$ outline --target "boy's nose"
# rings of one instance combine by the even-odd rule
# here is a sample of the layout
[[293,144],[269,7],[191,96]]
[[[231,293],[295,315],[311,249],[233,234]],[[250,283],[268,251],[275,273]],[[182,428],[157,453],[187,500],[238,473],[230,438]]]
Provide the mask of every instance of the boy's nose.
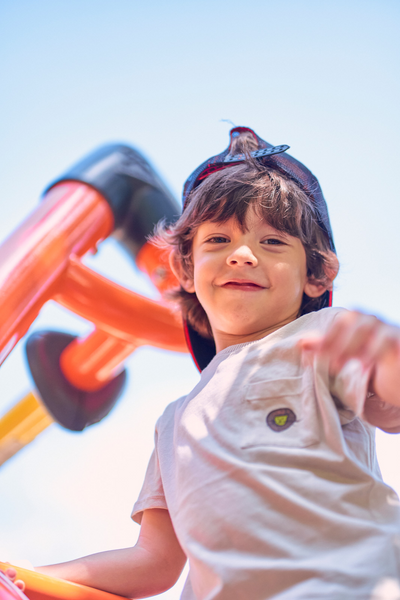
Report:
[[256,256],[253,253],[250,247],[245,245],[242,245],[234,250],[227,259],[228,264],[231,266],[237,265],[238,266],[246,266],[244,265],[252,266],[256,266],[258,263]]

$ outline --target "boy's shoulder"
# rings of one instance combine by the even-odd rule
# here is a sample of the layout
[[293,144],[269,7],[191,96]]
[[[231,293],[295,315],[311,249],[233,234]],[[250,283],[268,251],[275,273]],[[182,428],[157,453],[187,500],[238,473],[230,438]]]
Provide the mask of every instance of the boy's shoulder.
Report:
[[308,313],[300,317],[295,321],[293,322],[294,328],[300,332],[318,329],[319,331],[323,331],[329,328],[338,315],[348,310],[340,307],[327,307],[314,312]]
[[283,326],[265,337],[254,343],[248,354],[247,358],[255,358],[259,352],[263,353],[276,352],[280,355],[283,349],[290,352],[295,351],[300,340],[310,337],[310,338],[323,336],[330,328],[338,316],[347,310],[346,309],[335,307],[336,308],[329,307],[313,312],[308,313]]
[[[328,329],[337,316],[347,309],[336,307],[329,307],[302,316],[271,335],[269,341],[272,342],[275,337],[279,339],[292,337],[297,338],[304,335],[316,333],[321,333]],[[172,430],[176,424],[176,419],[179,419],[180,410],[183,406],[209,379],[207,374],[210,369],[210,375],[215,369],[211,366],[204,371],[204,375],[191,392],[168,404],[162,414],[157,421],[156,428],[156,432],[160,433],[166,430]],[[213,362],[214,366],[220,363],[217,355]],[[262,346],[264,339],[267,343],[267,337],[260,341],[255,344]],[[242,346],[246,346],[246,344],[237,346],[237,351]],[[236,354],[234,352],[229,354]]]
[[320,335],[326,332],[330,327],[336,318],[347,309],[336,307],[328,307],[314,312],[308,313],[299,317],[293,321],[283,326],[254,344],[255,350],[264,346],[270,347],[275,346],[277,342],[285,340],[289,343],[295,343],[300,337],[316,334]]
[[175,422],[176,414],[179,409],[185,401],[187,397],[187,395],[181,397],[176,400],[169,403],[165,408],[163,413],[161,414],[156,423],[156,434],[158,434],[162,431],[167,428],[173,427]]

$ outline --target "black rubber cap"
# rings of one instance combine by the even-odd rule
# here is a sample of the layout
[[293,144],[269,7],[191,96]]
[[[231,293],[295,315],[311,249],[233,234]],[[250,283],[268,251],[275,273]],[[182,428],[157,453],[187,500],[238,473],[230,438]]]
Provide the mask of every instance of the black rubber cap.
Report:
[[76,181],[85,183],[96,189],[108,202],[113,212],[115,223],[115,229],[118,239],[135,258],[138,252],[147,240],[148,236],[153,232],[154,225],[164,217],[168,223],[175,221],[181,213],[180,205],[168,189],[155,170],[140,152],[129,146],[122,144],[108,144],[95,150],[77,163],[48,187],[46,191],[58,184],[65,181]]
[[48,411],[59,424],[72,431],[81,431],[86,427],[98,422],[108,414],[122,393],[126,380],[126,374],[125,370],[99,390],[92,392],[81,390],[69,383],[62,372],[60,366],[60,358],[63,351],[77,336],[55,331],[43,331],[33,333],[26,341],[26,353],[30,371],[40,396]]

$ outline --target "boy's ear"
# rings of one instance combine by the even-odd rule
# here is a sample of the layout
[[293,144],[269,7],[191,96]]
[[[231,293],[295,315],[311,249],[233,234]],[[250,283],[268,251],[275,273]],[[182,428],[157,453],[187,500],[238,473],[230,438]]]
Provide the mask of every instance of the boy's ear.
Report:
[[325,264],[324,269],[327,281],[324,283],[314,279],[312,277],[308,278],[304,288],[304,293],[308,296],[312,298],[316,298],[320,296],[327,290],[332,289],[332,285],[335,278],[339,270],[339,262],[337,257],[335,253],[330,251],[327,255]]
[[180,283],[184,290],[190,293],[195,293],[193,278],[188,277],[183,268],[181,262],[177,257],[177,254],[175,250],[172,250],[169,256],[169,261],[170,267],[173,273]]

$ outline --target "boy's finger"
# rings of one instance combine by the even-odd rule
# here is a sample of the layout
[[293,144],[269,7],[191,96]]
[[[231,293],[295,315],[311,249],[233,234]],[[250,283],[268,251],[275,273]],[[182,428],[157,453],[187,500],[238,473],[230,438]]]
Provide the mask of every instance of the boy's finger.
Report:
[[336,367],[341,367],[346,362],[352,358],[356,358],[369,363],[373,358],[373,354],[372,345],[375,338],[380,337],[380,325],[378,321],[373,319],[366,319],[360,318],[342,332],[339,342],[336,343],[336,348],[331,351],[332,361],[336,363]]
[[15,580],[14,583],[14,585],[20,589],[22,591],[26,590],[25,589],[25,583],[21,580]]
[[365,345],[369,343],[378,327],[379,322],[376,318],[363,315],[359,313],[346,313],[345,318],[343,318],[332,327],[323,341],[321,352],[328,355],[333,363],[342,363],[352,357],[356,357],[362,352]]
[[400,361],[400,330],[381,321],[375,317],[354,311],[345,313],[337,318],[324,337],[312,336],[299,340],[298,346],[302,351],[324,355],[329,359],[329,367],[332,374],[338,373],[348,360],[356,358],[362,362],[367,369],[386,353],[391,350],[398,352]]
[[363,349],[362,357],[362,361],[371,363],[375,362],[384,356],[387,352],[394,351],[398,353],[400,352],[400,339],[398,329],[384,324],[371,339],[369,344]]
[[346,354],[346,350],[349,346],[352,336],[352,331],[344,328],[336,332],[335,337],[327,340],[324,339],[320,349],[321,354],[329,360],[330,367],[330,371],[334,373],[340,370],[342,364],[345,359]]
[[345,347],[347,339],[349,336],[349,331],[353,326],[354,319],[352,313],[346,313],[337,318],[323,337],[320,349],[322,353],[330,354],[340,352],[343,347]]
[[16,577],[17,573],[15,569],[11,567],[12,568],[7,568],[5,572],[6,576],[12,581],[14,582],[14,581]]
[[328,330],[324,336],[310,336],[302,339],[297,343],[302,350],[319,353],[327,355],[330,359],[334,360],[339,357],[345,352],[355,335],[355,331],[357,327],[357,322],[362,315],[356,313],[347,312],[336,319],[333,324]]
[[388,351],[399,347],[400,343],[400,337],[399,330],[378,320],[370,320],[361,324],[339,358],[341,366],[348,360],[352,358],[358,358],[366,367],[370,366],[381,358]]

